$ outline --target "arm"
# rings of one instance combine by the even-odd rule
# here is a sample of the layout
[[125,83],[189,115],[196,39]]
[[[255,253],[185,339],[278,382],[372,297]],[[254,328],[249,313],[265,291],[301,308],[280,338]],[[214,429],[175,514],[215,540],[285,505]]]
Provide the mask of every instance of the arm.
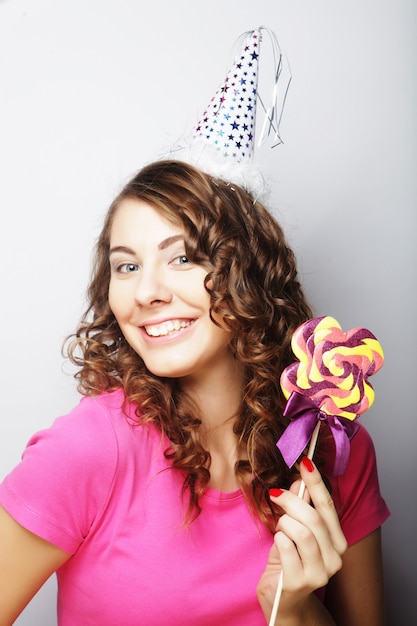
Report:
[[329,582],[326,594],[326,605],[333,616],[338,626],[382,626],[384,622],[383,611],[383,584],[381,538],[381,530],[377,529],[360,541],[348,548],[343,558],[343,567]]
[[11,626],[31,599],[50,576],[56,570],[69,559],[70,555],[30,532],[21,526],[0,506],[0,626]]

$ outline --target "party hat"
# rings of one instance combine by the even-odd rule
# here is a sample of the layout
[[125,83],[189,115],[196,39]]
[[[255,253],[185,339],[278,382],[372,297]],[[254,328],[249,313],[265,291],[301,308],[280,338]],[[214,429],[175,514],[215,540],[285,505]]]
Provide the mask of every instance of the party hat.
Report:
[[[182,139],[171,149],[169,156],[189,162],[212,175],[243,186],[257,198],[265,189],[265,179],[255,160],[255,148],[271,140],[273,146],[282,143],[279,133],[282,112],[291,77],[288,65],[282,54],[275,34],[267,27],[260,27],[242,34],[236,43],[237,51],[233,64],[189,136]],[[264,34],[268,35],[272,45],[274,73],[272,83],[270,107],[265,107],[259,93],[259,74],[261,43]],[[264,121],[259,134],[256,128],[258,103],[264,111]]]
[[231,158],[238,162],[251,158],[254,151],[254,142],[258,81],[259,49],[260,37],[259,30],[245,35],[242,47],[224,81],[219,87],[204,112],[202,118],[197,124],[192,135],[196,139],[203,139],[213,146],[224,158]]

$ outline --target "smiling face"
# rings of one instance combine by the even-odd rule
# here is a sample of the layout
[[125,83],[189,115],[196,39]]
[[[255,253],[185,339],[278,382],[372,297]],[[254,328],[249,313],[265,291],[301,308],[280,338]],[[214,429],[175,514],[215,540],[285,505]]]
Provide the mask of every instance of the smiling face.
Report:
[[185,251],[184,236],[181,227],[166,220],[148,203],[135,199],[123,199],[116,212],[110,234],[110,267],[109,304],[123,334],[130,345],[143,360],[147,368],[156,375],[166,377],[192,377],[193,379],[210,376],[214,371],[230,370],[236,365],[228,347],[231,332],[217,326],[210,318],[210,297],[204,286],[204,279],[207,273],[206,269],[188,260]]

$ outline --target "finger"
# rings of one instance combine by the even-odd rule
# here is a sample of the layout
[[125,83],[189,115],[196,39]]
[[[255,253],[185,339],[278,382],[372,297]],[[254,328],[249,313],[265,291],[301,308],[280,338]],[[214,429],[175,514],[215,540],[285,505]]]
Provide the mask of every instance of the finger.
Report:
[[277,525],[277,530],[282,530],[294,543],[299,544],[306,540],[312,547],[316,544],[322,546],[323,550],[328,550],[332,548],[332,541],[325,522],[317,511],[297,496],[289,491],[281,490],[270,490],[270,498],[277,503],[285,513],[280,516]]
[[277,523],[278,531],[274,538],[276,544],[278,548],[284,576],[284,588],[293,592],[302,587],[312,590],[325,585],[331,576],[339,570],[342,564],[341,557],[333,544],[325,524],[318,513],[313,508],[289,491],[273,490],[272,499],[277,501],[280,507],[287,512],[282,515]]
[[[296,549],[296,553],[307,584],[314,588],[325,585],[328,581],[329,577],[341,568],[342,562],[341,557],[334,545],[323,521],[314,509],[308,507],[304,521],[300,521],[287,514],[281,516],[278,526],[279,530],[292,542]],[[282,556],[283,568],[286,572],[287,563]]]
[[296,546],[289,536],[279,530],[274,537],[274,542],[277,548],[284,577],[283,582],[285,590],[289,591],[293,591],[303,585],[305,580],[304,567]]
[[281,516],[278,526],[296,545],[300,555],[306,566],[322,563],[324,569],[330,576],[341,568],[341,555],[345,551],[347,544],[341,528],[333,503],[318,471],[312,464],[308,464],[308,469],[304,468],[300,471],[306,474],[305,478],[310,494],[314,493],[313,502],[317,508],[313,508],[289,491],[277,490],[281,493],[276,500],[278,505],[285,511],[285,515]]
[[[303,482],[301,478],[296,480],[291,484],[289,490],[292,494],[293,493],[298,496],[300,495],[300,489],[303,484]],[[304,501],[309,503],[311,500],[310,496],[307,489],[304,489],[304,491],[302,495],[302,498]]]
[[324,483],[320,474],[312,461],[304,456],[300,465],[300,470],[301,476],[305,483],[315,509],[325,523],[333,543],[339,554],[343,554],[347,547],[347,543],[340,526],[338,515],[332,498]]

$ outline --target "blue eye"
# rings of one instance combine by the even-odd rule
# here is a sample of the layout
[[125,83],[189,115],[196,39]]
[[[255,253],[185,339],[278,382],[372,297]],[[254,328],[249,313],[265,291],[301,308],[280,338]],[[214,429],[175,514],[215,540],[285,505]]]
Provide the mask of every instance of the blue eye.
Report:
[[184,265],[189,263],[189,260],[187,256],[185,255],[181,255],[177,257],[173,260],[173,264]]
[[122,273],[129,273],[137,271],[138,267],[138,265],[131,263],[126,263],[119,266],[118,266],[117,270]]

